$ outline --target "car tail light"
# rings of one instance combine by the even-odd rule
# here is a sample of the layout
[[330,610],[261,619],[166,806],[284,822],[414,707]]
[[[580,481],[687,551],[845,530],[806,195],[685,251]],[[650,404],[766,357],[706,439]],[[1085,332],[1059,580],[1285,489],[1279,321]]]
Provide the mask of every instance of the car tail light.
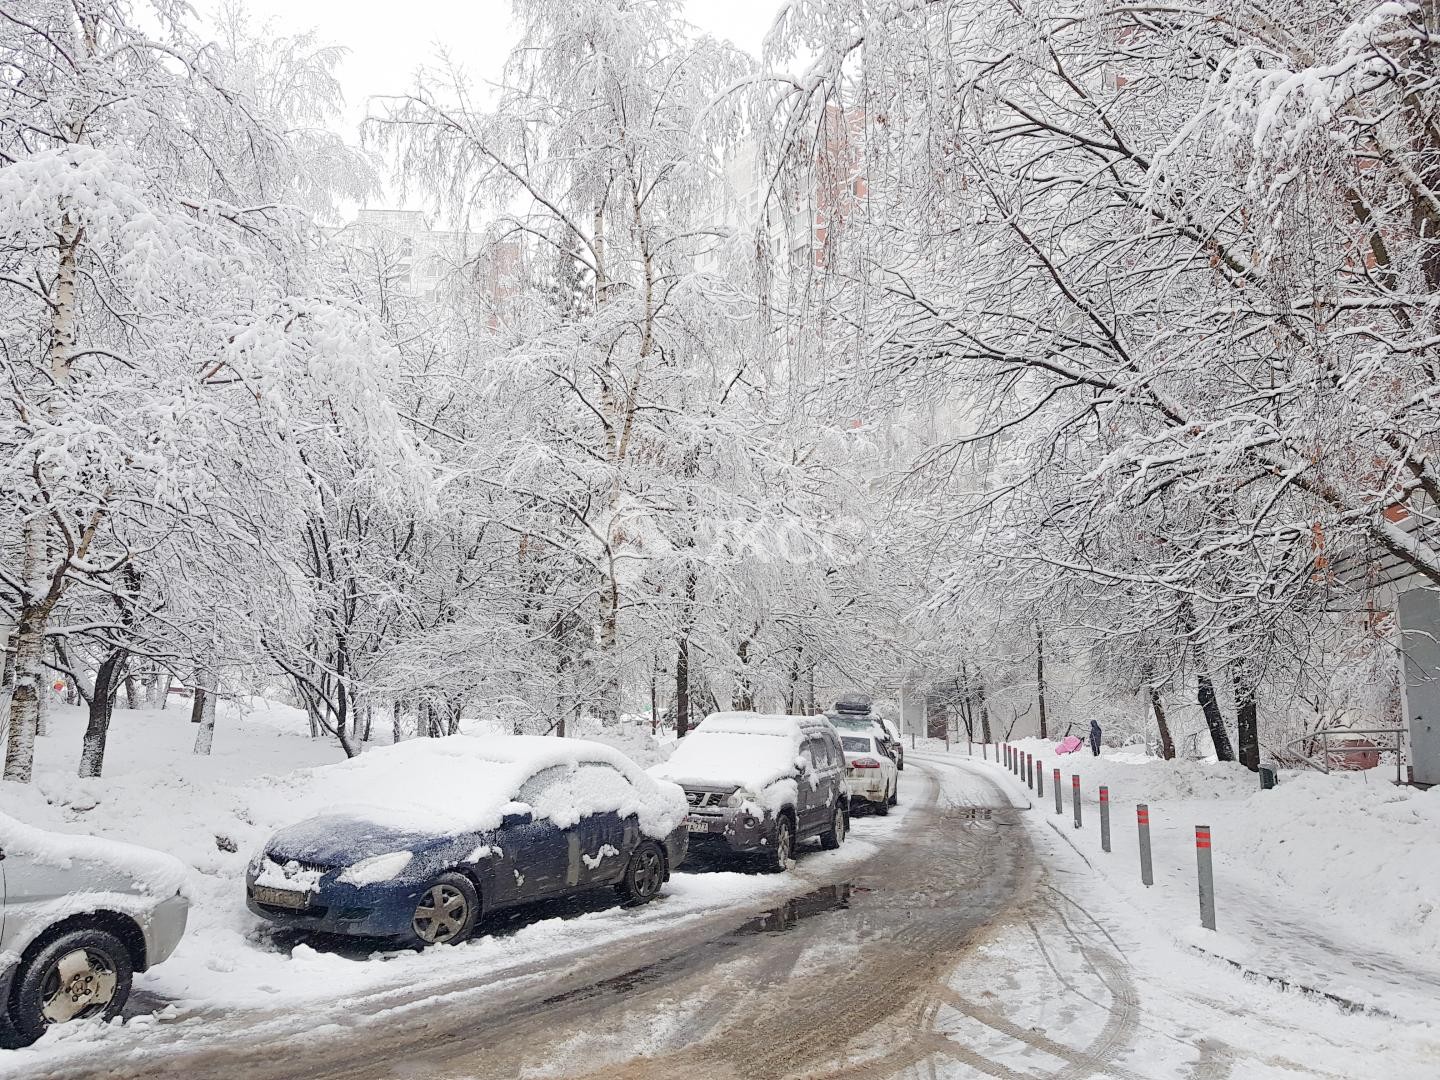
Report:
[[858,769],[881,768],[879,760],[869,757],[860,757],[852,760],[850,764],[852,768]]

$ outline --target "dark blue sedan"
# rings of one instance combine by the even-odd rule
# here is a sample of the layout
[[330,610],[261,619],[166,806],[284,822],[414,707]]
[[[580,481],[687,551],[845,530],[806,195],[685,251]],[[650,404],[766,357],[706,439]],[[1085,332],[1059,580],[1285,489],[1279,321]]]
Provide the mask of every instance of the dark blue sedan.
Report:
[[373,750],[350,762],[317,770],[308,802],[334,808],[277,831],[247,868],[247,904],[254,913],[280,926],[356,936],[402,939],[415,944],[456,943],[468,937],[484,915],[500,909],[591,889],[613,887],[626,904],[652,901],[686,852],[685,798],[678,786],[655,780],[613,748],[580,740],[518,736],[479,738],[454,736]]

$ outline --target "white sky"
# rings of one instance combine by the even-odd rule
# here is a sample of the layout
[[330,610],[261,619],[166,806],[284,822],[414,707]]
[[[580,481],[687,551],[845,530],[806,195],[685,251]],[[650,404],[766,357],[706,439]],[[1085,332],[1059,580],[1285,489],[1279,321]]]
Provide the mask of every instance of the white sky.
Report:
[[[442,44],[477,82],[497,76],[514,37],[511,0],[242,0],[257,23],[272,22],[277,33],[288,34],[314,29],[324,43],[343,45],[351,51],[339,69],[351,125],[363,116],[366,97],[406,91],[416,68],[432,60]],[[701,28],[756,54],[782,0],[685,0],[687,18]]]

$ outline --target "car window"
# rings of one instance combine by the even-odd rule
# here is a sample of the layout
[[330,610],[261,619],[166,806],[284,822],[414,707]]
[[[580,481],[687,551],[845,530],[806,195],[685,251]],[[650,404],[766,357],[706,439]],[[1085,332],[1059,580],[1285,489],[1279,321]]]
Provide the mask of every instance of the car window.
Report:
[[516,797],[517,801],[528,804],[538,813],[542,802],[546,801],[566,779],[572,770],[569,765],[556,765],[539,770],[521,785]]
[[843,750],[850,753],[871,752],[872,748],[871,741],[868,737],[848,736],[841,736],[841,745]]
[[577,772],[573,786],[577,811],[583,816],[598,812],[611,812],[635,806],[637,798],[634,786],[622,772],[608,763],[594,762],[582,762]]
[[831,765],[828,746],[823,738],[813,737],[806,741],[805,746],[810,753],[813,764],[816,769],[825,769]]

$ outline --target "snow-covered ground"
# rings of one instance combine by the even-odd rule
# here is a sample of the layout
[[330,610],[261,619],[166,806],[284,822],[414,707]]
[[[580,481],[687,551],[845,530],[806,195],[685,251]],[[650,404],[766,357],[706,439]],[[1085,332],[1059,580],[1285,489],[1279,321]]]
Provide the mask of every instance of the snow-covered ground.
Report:
[[[230,702],[221,707],[212,756],[195,757],[188,706],[152,712],[116,710],[103,778],[83,781],[75,776],[84,721],[82,710],[60,707],[53,710],[50,734],[38,741],[35,783],[0,785],[0,810],[32,825],[122,839],[170,852],[191,868],[194,904],[186,937],[172,958],[136,979],[136,1000],[156,1005],[168,1037],[204,1037],[216,1017],[252,1012],[259,1022],[302,1006],[310,1020],[344,1013],[362,999],[384,1004],[387,996],[412,997],[427,985],[476,984],[542,959],[552,961],[722,910],[760,907],[875,851],[876,840],[900,828],[905,807],[883,819],[867,819],[840,851],[803,850],[795,873],[779,876],[689,868],[674,875],[660,901],[638,910],[590,904],[529,920],[500,934],[482,935],[460,947],[359,955],[353,950],[329,951],[304,942],[275,941],[243,904],[246,861],[274,830],[296,820],[306,768],[344,760],[334,742],[310,739],[302,711],[256,699],[248,710]],[[156,1020],[141,1015],[110,1032],[85,1022],[54,1030],[34,1048],[0,1055],[0,1076],[25,1076],[88,1058],[103,1038],[106,1052],[135,1053]],[[631,732],[614,739],[642,760],[651,755],[644,733]]]
[[[1256,776],[1238,765],[1198,761],[1163,762],[1132,748],[1056,756],[1053,742],[1021,740],[1015,744],[1044,768],[1044,793],[1030,818],[1055,838],[1074,848],[1123,900],[1182,946],[1220,957],[1251,972],[1412,1020],[1440,1023],[1440,860],[1435,853],[1440,831],[1440,791],[1397,787],[1383,770],[1344,773],[1284,772],[1276,789],[1261,792]],[[1195,826],[1210,825],[1217,906],[1216,932],[1199,926]],[[1147,889],[1140,881],[1136,803],[1149,804],[1155,885]],[[1107,786],[1111,803],[1112,852],[1100,848],[1099,786]],[[1081,776],[1082,830],[1073,829],[1071,777]],[[986,767],[1013,791],[1029,794],[1024,784],[993,762]],[[1054,813],[1053,768],[1062,769],[1063,812]]]

